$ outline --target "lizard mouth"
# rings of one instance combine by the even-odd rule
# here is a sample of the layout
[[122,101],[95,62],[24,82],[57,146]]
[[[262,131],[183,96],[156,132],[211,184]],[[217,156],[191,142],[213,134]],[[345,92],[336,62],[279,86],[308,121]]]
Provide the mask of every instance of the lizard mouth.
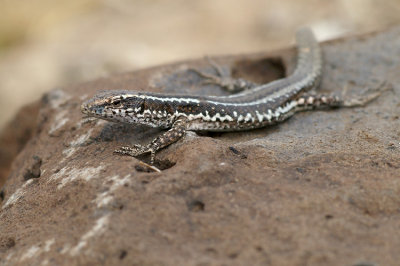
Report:
[[104,115],[104,107],[100,106],[91,106],[91,105],[87,103],[83,103],[80,108],[82,113],[86,115],[87,116],[103,117]]

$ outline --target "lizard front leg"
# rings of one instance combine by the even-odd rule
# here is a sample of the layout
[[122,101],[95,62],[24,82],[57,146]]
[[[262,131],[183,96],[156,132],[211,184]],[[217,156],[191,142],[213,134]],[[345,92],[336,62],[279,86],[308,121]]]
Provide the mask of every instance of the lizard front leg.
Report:
[[158,150],[171,144],[179,140],[183,136],[186,131],[186,120],[177,120],[173,125],[171,129],[164,133],[158,136],[152,141],[146,145],[138,145],[138,144],[131,146],[133,147],[127,146],[122,147],[119,149],[114,151],[114,152],[122,155],[126,155],[135,157],[146,153],[150,153],[151,157],[150,165],[154,165],[155,154]]

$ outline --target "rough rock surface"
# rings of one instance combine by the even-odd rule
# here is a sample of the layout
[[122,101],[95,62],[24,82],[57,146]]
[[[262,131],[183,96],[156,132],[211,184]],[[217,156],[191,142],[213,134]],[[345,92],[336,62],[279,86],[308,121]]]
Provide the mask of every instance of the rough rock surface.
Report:
[[[159,130],[102,122],[82,123],[79,104],[100,90],[123,89],[210,94],[226,94],[217,87],[203,85],[198,77],[187,68],[194,67],[212,71],[205,60],[185,62],[115,76],[51,92],[42,99],[34,134],[13,162],[9,177],[3,189],[0,217],[0,264],[5,265],[107,265],[114,264],[137,265],[396,265],[400,259],[400,142],[400,26],[383,32],[361,37],[352,37],[323,44],[325,63],[321,91],[337,93],[347,89],[349,96],[360,94],[384,81],[394,88],[366,107],[301,113],[280,125],[246,132],[202,135],[191,134],[157,154],[157,165],[164,170],[160,173],[149,172],[140,165],[138,159],[113,155],[113,149],[125,144],[146,142],[159,134]],[[295,61],[295,49],[248,56],[222,57],[217,61],[238,76],[258,82],[265,82],[283,76],[292,69]]]
[[38,116],[38,112],[40,108],[40,103],[37,101],[22,108],[11,122],[7,124],[6,128],[0,133],[0,187],[4,184],[10,172],[10,167],[13,160],[24,147],[25,145],[31,138],[34,133],[37,126],[36,123],[36,117]]

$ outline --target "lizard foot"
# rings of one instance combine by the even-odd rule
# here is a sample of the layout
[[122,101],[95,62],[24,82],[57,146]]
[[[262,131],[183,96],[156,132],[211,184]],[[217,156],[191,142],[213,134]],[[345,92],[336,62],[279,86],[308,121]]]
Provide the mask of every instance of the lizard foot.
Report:
[[372,89],[368,89],[367,92],[363,95],[356,98],[349,99],[343,101],[342,106],[347,107],[352,107],[363,106],[372,101],[376,99],[384,92],[393,89],[393,87],[389,85],[388,86],[386,82],[383,82],[375,88]]

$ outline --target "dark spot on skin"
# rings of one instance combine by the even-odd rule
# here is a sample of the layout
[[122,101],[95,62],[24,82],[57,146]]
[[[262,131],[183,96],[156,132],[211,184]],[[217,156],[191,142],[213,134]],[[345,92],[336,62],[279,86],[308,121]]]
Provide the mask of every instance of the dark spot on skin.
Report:
[[0,193],[0,197],[1,201],[3,201],[5,197],[5,194],[4,189],[1,189]]

